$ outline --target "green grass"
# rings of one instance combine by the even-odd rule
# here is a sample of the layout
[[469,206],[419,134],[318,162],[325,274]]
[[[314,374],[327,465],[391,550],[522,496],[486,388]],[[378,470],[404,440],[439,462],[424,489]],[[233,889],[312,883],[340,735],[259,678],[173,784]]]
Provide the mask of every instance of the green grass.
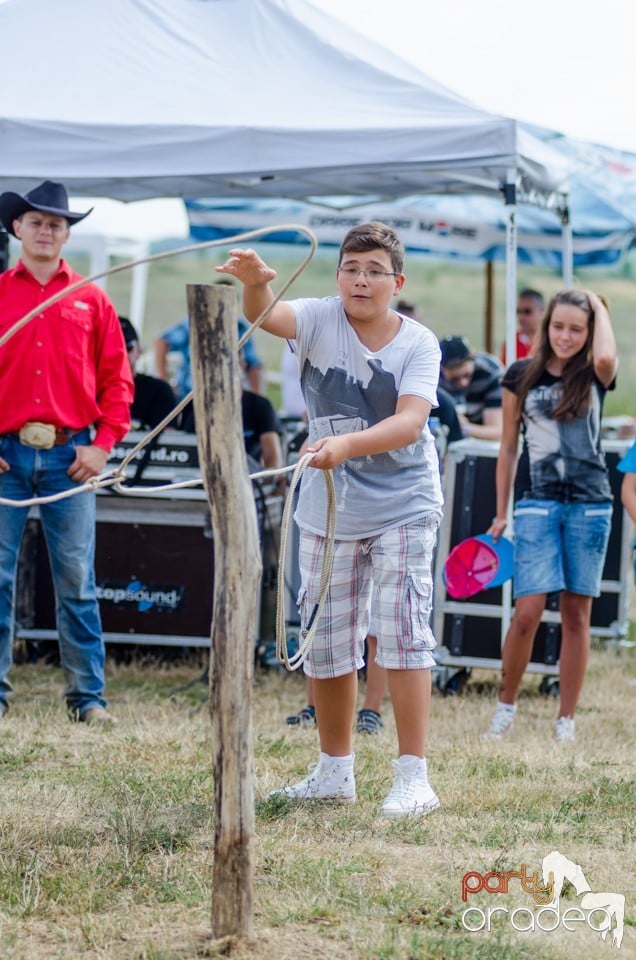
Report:
[[[429,754],[432,781],[441,796],[442,809],[424,820],[382,821],[377,812],[390,782],[390,758],[395,755],[395,733],[388,703],[384,705],[385,730],[376,738],[356,736],[358,803],[344,806],[298,805],[268,795],[289,778],[303,776],[317,749],[315,731],[287,728],[283,720],[305,696],[301,676],[258,671],[252,688],[256,810],[253,944],[212,942],[210,915],[214,825],[214,797],[207,692],[202,683],[176,690],[201,674],[200,660],[171,666],[108,663],[108,698],[122,725],[110,733],[69,723],[60,698],[62,678],[58,669],[41,663],[15,666],[11,674],[16,691],[11,711],[2,723],[0,795],[0,955],[3,960],[99,960],[181,960],[228,955],[240,960],[295,960],[300,957],[358,960],[527,960],[568,960],[572,957],[605,958],[610,948],[587,929],[570,934],[518,934],[503,920],[487,934],[470,934],[462,925],[461,877],[468,871],[538,869],[545,853],[557,848],[581,864],[594,890],[612,890],[627,895],[627,923],[621,957],[634,956],[634,765],[636,729],[624,720],[633,714],[636,655],[633,650],[594,649],[582,701],[576,750],[554,750],[549,734],[556,702],[539,694],[537,677],[526,677],[515,733],[503,744],[484,743],[477,738],[492,710],[495,675],[476,670],[459,697],[433,696]],[[519,888],[497,901],[511,910],[526,903]],[[492,895],[478,893],[470,901],[483,909],[495,903]],[[575,907],[577,899],[571,890],[564,901]]]

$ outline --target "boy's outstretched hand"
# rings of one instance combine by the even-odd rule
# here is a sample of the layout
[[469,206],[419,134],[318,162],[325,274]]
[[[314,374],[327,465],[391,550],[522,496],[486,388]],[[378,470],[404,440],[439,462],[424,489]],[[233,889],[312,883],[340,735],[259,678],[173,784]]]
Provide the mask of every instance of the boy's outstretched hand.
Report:
[[236,248],[229,251],[227,261],[221,266],[215,266],[215,272],[226,273],[236,277],[242,283],[246,286],[258,286],[265,285],[276,278],[276,271],[268,266],[253,249]]

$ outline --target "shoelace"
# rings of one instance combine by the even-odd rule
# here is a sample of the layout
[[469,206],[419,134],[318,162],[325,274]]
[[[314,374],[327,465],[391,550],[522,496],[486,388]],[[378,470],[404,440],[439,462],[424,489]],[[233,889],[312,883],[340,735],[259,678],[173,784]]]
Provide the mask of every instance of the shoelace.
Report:
[[570,740],[574,739],[574,722],[568,717],[559,717],[555,723],[555,736],[557,740]]
[[499,734],[504,732],[512,725],[514,714],[511,714],[507,711],[497,709],[491,721],[490,728],[490,732]]
[[[320,761],[315,761],[307,766],[308,776],[304,779],[319,779],[314,776],[320,765]],[[324,776],[324,771],[322,768],[319,772]]]
[[405,801],[410,801],[415,798],[416,782],[416,778],[412,776],[407,777],[400,768],[394,768],[394,782],[387,798],[387,803],[396,800]]
[[[310,790],[312,786],[317,788],[321,784],[328,782],[333,776],[333,771],[321,765],[321,760],[311,763],[308,767],[308,774],[300,783],[304,785],[305,789]],[[338,789],[343,789],[350,778],[346,775],[338,785]]]
[[305,779],[308,783],[312,781],[318,783],[328,780],[333,772],[322,766],[320,760],[312,763],[307,767],[308,775]]

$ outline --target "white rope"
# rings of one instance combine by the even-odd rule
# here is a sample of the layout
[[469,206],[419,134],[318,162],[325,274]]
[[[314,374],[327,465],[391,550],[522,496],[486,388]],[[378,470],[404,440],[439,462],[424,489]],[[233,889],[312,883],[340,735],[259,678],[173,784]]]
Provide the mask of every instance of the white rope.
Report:
[[330,584],[335,544],[336,506],[335,490],[332,471],[328,469],[323,471],[327,496],[326,525],[318,597],[307,622],[301,633],[301,642],[297,651],[290,657],[288,653],[285,625],[285,608],[283,587],[285,576],[285,565],[288,535],[294,498],[294,493],[302,475],[311,462],[314,454],[308,453],[301,457],[296,465],[286,500],[281,523],[281,540],[279,558],[277,602],[276,609],[276,654],[278,661],[290,671],[295,670],[306,660],[314,638]]
[[218,240],[207,241],[161,252],[114,266],[71,284],[52,296],[25,315],[0,337],[1,348],[11,337],[47,308],[70,294],[92,282],[141,265],[184,254],[219,246],[228,246],[239,241],[247,240],[273,232],[296,231],[304,234],[310,240],[310,250],[308,254],[281,289],[274,299],[240,339],[239,349],[267,317],[275,305],[304,269],[311,259],[317,246],[317,238],[309,228],[296,224],[285,224],[261,228]]
[[[159,494],[176,489],[190,488],[203,485],[203,478],[194,478],[189,480],[160,485],[146,486],[121,486],[122,478],[117,477],[112,484],[118,492],[126,495],[151,497],[155,494]],[[295,465],[292,464],[286,467],[274,468],[248,474],[248,479],[253,480],[264,478],[274,478],[290,472],[295,469]]]
[[112,485],[117,481],[112,472],[94,477],[75,487],[52,495],[41,497],[35,497],[24,500],[16,500],[4,498],[0,498],[0,504],[13,507],[28,507],[36,505],[52,503],[64,499],[68,498],[82,492],[94,492],[96,489]]

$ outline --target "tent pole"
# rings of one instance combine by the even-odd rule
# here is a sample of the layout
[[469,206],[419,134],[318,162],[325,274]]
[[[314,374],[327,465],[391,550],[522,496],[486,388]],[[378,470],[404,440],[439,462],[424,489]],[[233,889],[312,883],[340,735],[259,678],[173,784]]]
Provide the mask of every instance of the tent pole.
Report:
[[[143,343],[143,330],[148,281],[149,263],[138,264],[133,273],[130,304],[130,320],[138,331]],[[148,256],[148,248],[145,244],[139,255],[139,260]]]
[[562,276],[564,289],[570,289],[573,284],[573,243],[572,226],[569,213],[569,208],[566,204],[561,211],[562,233]]
[[508,170],[506,183],[504,187],[504,195],[506,207],[506,346],[507,363],[511,363],[516,357],[516,304],[517,296],[516,292],[517,278],[517,247],[518,243],[516,217],[516,170]]
[[494,262],[488,259],[485,264],[485,313],[484,322],[484,348],[487,353],[495,353],[494,340]]

